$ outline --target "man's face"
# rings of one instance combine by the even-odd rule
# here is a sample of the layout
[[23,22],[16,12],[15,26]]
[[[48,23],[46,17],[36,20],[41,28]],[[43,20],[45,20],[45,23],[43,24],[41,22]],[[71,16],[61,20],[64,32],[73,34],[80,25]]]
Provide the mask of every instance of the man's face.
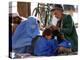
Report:
[[56,10],[53,12],[53,16],[54,14],[56,18],[60,20],[62,17],[62,11],[58,10]]

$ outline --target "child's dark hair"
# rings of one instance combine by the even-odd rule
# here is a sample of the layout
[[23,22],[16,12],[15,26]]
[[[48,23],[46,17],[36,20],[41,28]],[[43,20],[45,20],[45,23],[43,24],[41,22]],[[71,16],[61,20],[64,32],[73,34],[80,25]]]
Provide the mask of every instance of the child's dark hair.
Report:
[[44,36],[48,36],[52,35],[52,31],[50,29],[46,28],[43,32],[43,36],[46,37]]

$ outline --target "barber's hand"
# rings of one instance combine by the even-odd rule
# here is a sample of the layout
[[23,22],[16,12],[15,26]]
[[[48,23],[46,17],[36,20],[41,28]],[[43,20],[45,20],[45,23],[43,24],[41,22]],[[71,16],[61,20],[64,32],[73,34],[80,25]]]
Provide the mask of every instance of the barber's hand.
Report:
[[58,52],[61,53],[63,53],[65,51],[64,47],[59,47],[59,48]]
[[59,30],[59,27],[55,26],[53,26],[54,30]]

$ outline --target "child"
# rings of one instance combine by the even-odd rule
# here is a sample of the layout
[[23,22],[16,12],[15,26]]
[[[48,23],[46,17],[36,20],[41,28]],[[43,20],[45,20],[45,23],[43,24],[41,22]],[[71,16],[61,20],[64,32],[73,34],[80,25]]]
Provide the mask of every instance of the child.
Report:
[[43,32],[43,36],[40,37],[36,42],[34,46],[34,55],[37,56],[48,56],[57,55],[56,51],[57,47],[57,43],[56,40],[52,39],[52,33],[50,29],[45,29]]

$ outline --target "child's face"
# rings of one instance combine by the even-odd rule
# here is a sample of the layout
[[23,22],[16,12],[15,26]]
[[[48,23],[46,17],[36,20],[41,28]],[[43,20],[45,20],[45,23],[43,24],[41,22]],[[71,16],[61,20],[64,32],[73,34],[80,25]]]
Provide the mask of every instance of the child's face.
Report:
[[49,41],[52,37],[52,35],[48,35],[50,36],[45,36]]

